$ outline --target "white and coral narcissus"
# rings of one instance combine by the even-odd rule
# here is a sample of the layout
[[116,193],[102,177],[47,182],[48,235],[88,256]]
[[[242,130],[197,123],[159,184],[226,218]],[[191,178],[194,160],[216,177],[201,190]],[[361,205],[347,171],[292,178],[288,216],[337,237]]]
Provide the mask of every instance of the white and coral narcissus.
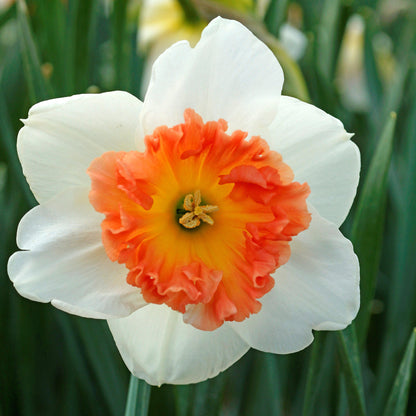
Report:
[[338,230],[352,205],[359,177],[359,152],[339,121],[311,105],[281,95],[284,73],[270,50],[239,23],[218,18],[209,24],[195,48],[183,41],[171,46],[154,64],[151,81],[143,103],[125,92],[75,96],[42,102],[32,107],[18,138],[18,151],[25,175],[39,204],[22,218],[16,238],[20,250],[9,259],[8,274],[21,295],[85,317],[106,319],[129,371],[151,384],[198,382],[214,376],[237,361],[250,347],[272,353],[290,353],[304,348],[312,342],[312,330],[339,330],[349,325],[359,308],[359,266],[351,244]]

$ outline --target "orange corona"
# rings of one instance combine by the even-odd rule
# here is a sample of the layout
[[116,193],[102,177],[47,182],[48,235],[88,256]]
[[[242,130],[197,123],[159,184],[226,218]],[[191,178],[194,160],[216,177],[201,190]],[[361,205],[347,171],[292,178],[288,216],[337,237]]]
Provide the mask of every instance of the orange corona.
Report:
[[184,321],[202,330],[214,330],[227,321],[241,321],[260,310],[261,306],[259,299],[273,288],[274,282],[271,274],[289,259],[291,238],[309,226],[311,216],[307,209],[306,199],[310,191],[308,185],[293,182],[293,172],[278,153],[269,150],[267,143],[258,136],[246,141],[247,133],[238,130],[227,135],[227,124],[224,120],[204,122],[194,110],[187,109],[184,114],[184,123],[170,128],[163,126],[156,128],[153,134],[145,137],[146,151],[108,152],[94,160],[88,170],[92,183],[90,202],[97,211],[106,215],[102,225],[102,240],[109,259],[127,265],[127,283],[140,288],[144,298],[148,303],[165,304],[184,315]]

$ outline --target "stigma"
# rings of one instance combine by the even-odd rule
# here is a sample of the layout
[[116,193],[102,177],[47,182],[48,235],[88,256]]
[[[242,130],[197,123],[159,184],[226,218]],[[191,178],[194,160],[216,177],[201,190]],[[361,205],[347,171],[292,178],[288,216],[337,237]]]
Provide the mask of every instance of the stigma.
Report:
[[202,199],[200,190],[196,190],[193,194],[191,193],[186,195],[184,199],[183,207],[187,212],[179,219],[179,223],[184,227],[189,229],[193,229],[199,226],[202,221],[210,225],[214,225],[214,221],[210,215],[207,215],[219,210],[218,206],[210,205],[201,205]]

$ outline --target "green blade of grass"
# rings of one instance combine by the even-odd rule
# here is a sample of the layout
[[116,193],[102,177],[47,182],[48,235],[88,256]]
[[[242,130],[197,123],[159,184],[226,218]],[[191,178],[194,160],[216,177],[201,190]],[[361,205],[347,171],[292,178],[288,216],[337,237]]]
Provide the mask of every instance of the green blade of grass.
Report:
[[195,385],[193,391],[191,415],[194,416],[215,416],[219,414],[219,412],[223,395],[226,379],[226,374],[221,372],[218,376]]
[[314,341],[312,345],[307,374],[307,378],[304,398],[303,405],[302,416],[310,416],[313,414],[314,406],[318,392],[320,389],[320,374],[323,367],[322,363],[325,357],[323,353],[324,333],[317,333],[315,336]]
[[384,416],[405,416],[405,414],[408,398],[409,390],[415,355],[416,345],[416,328],[414,328],[409,340],[392,389],[384,412]]
[[377,276],[381,255],[386,208],[387,186],[387,180],[393,146],[393,141],[396,122],[396,114],[392,113],[388,119],[372,160],[363,185],[353,223],[351,238],[356,253],[360,260],[360,274],[361,306],[356,322],[359,345],[363,344],[365,340],[371,313],[371,303],[374,297]]
[[77,331],[85,347],[87,357],[93,371],[97,378],[98,384],[107,403],[113,414],[119,414],[125,403],[125,388],[126,390],[125,367],[121,362],[108,328],[105,322],[97,320],[88,320],[80,318],[74,318]]
[[60,0],[38,0],[38,11],[39,23],[42,27],[40,43],[45,54],[45,59],[52,65],[51,69],[50,80],[54,89],[60,97],[71,93],[68,89],[66,58],[67,48],[63,45],[66,45],[66,25],[65,4]]
[[132,375],[131,374],[128,393],[125,412],[125,416],[147,416],[148,412],[151,392],[151,386],[144,381],[139,379]]
[[0,12],[0,28],[12,18],[14,17],[16,12],[15,8],[15,4],[11,5],[11,6]]
[[286,11],[288,4],[288,0],[272,0],[269,5],[264,19],[265,24],[269,32],[276,36],[278,35],[279,29],[284,20],[286,15]]
[[371,103],[370,112],[375,122],[379,116],[380,106],[383,95],[383,89],[379,73],[376,62],[373,45],[373,40],[377,32],[376,27],[376,18],[374,14],[370,9],[366,9],[365,20],[364,45],[364,66],[366,85]]
[[92,49],[98,17],[97,8],[97,2],[93,0],[86,1],[78,0],[71,0],[68,5],[68,19],[66,64],[68,75],[68,93],[81,93],[85,91],[92,81],[91,77],[92,68],[96,63],[96,51]]
[[337,37],[338,35],[337,30],[339,19],[341,4],[341,0],[325,0],[322,9],[322,18],[318,28],[316,48],[316,61],[319,74],[328,82],[332,82],[335,62],[335,56],[337,48],[336,42],[338,41]]
[[194,391],[194,385],[175,385],[174,388],[174,396],[175,404],[176,416],[185,416],[189,415],[192,404],[193,395]]
[[242,415],[246,416],[263,415],[282,415],[283,411],[282,407],[283,401],[281,383],[281,372],[279,371],[278,362],[276,355],[255,351],[253,355],[254,359],[243,399],[242,407],[240,410]]
[[90,398],[95,398],[95,393],[91,377],[88,371],[88,367],[83,354],[81,346],[72,325],[73,321],[72,317],[61,311],[55,311],[54,315],[59,327],[60,332],[64,340],[71,367],[76,375],[77,384],[81,387],[82,391]]
[[193,0],[176,0],[181,7],[185,16],[186,20],[189,22],[196,22],[200,20],[200,17],[198,12],[192,1]]
[[47,99],[52,97],[52,89],[42,73],[40,59],[29,23],[26,4],[23,0],[19,0],[17,7],[17,20],[18,34],[24,67],[25,75],[28,87],[31,104]]
[[128,81],[129,80],[128,73],[128,57],[129,53],[128,48],[129,44],[127,41],[127,26],[126,22],[127,12],[127,0],[117,0],[113,2],[112,24],[114,65],[115,81],[115,88],[118,89],[129,90]]
[[[416,274],[414,266],[414,257],[416,242],[416,219],[415,215],[416,195],[416,101],[412,100],[408,117],[400,123],[404,126],[403,134],[405,145],[403,150],[404,156],[401,160],[403,171],[399,191],[402,195],[401,201],[404,203],[396,206],[396,219],[392,236],[394,243],[394,249],[388,289],[385,335],[383,339],[382,351],[379,359],[377,376],[379,380],[375,402],[377,411],[381,414],[387,394],[394,377],[394,368],[399,362],[401,355],[401,351],[407,340],[408,334],[415,322],[416,307],[414,301],[416,290]],[[411,98],[416,92],[416,88],[413,88],[409,95]],[[413,76],[416,78],[416,71]]]
[[339,350],[342,369],[344,374],[348,398],[349,410],[350,414],[356,416],[366,416],[366,411],[364,395],[364,390],[361,371],[361,366],[358,347],[358,344],[355,327],[352,323],[349,327],[342,331],[338,332]]
[[8,113],[6,104],[3,97],[2,89],[0,87],[0,118],[2,121],[0,124],[0,132],[1,148],[3,148],[7,158],[11,172],[17,181],[20,189],[28,206],[32,207],[36,205],[36,201],[31,192],[23,174],[21,166],[17,156],[15,136]]

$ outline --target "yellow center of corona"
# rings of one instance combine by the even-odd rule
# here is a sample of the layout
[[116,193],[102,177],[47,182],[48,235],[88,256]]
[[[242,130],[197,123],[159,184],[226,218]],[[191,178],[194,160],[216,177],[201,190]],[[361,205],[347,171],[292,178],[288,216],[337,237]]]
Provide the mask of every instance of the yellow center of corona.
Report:
[[186,195],[184,199],[183,207],[187,212],[179,219],[179,223],[184,227],[190,229],[196,228],[200,225],[202,221],[210,225],[214,225],[214,221],[209,214],[210,214],[218,210],[218,206],[210,205],[201,205],[202,199],[200,190],[196,190],[193,194],[191,193]]

